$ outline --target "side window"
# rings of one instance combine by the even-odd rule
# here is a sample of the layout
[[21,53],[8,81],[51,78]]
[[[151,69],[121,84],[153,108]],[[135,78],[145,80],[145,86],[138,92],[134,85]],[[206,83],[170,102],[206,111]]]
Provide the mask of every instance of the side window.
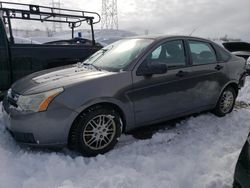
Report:
[[152,52],[151,59],[158,59],[160,55],[162,48],[161,46],[159,47],[155,50]]
[[189,46],[190,48],[193,65],[208,64],[212,63],[216,63],[217,61],[216,57],[215,52],[211,45],[208,43],[197,41],[189,41]]
[[165,63],[168,67],[169,68],[173,68],[186,65],[186,61],[183,43],[182,40],[176,40],[174,41],[170,41],[163,44],[159,46],[146,58],[146,62],[147,64],[152,63],[152,64],[157,62],[158,63]]

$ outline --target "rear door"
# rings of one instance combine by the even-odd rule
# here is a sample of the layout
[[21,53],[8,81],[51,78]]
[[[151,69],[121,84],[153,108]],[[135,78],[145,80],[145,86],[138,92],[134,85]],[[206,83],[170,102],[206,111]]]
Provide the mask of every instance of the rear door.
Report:
[[10,65],[9,64],[8,46],[8,43],[6,34],[2,19],[0,17],[0,90],[5,90],[9,88],[11,83]]
[[225,62],[219,62],[215,51],[213,47],[209,42],[196,40],[186,40],[188,46],[191,59],[193,80],[195,84],[194,98],[193,103],[195,108],[208,108],[211,106],[215,105],[220,94],[221,90],[224,85],[226,77],[226,67]]

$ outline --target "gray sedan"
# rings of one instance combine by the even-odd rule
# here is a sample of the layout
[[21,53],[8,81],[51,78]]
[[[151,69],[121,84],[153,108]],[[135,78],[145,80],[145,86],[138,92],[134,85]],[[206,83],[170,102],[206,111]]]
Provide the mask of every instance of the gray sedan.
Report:
[[76,149],[86,156],[93,156],[107,152],[114,147],[122,133],[142,126],[149,125],[159,122],[206,110],[210,110],[218,116],[223,116],[232,111],[238,91],[244,85],[245,75],[245,60],[231,54],[213,42],[200,38],[180,36],[148,36],[120,40],[100,50],[83,62],[76,65],[51,69],[32,74],[18,81],[12,86],[3,102],[3,109],[5,122],[7,128],[18,142],[34,146],[67,146]]

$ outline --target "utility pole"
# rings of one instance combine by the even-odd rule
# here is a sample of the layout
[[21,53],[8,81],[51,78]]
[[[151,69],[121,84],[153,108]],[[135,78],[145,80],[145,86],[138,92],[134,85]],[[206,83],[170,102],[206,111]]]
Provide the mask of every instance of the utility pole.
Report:
[[117,4],[117,0],[102,0],[102,16],[101,29],[114,29],[118,30],[118,17]]

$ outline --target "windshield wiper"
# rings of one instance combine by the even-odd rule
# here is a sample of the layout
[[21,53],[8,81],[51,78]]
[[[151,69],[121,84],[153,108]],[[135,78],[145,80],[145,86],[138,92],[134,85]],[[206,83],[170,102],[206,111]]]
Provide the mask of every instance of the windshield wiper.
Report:
[[92,59],[97,58],[93,61],[95,61],[105,54],[108,50],[109,49],[103,49],[99,50],[98,52],[95,52],[97,53],[93,55],[87,59],[87,61],[91,61]]
[[[76,66],[80,68],[84,66],[90,66],[95,67],[93,68],[99,71],[102,71],[102,69],[95,65],[93,63],[105,54],[108,50],[109,52],[109,49],[101,49],[101,50],[97,52],[97,53],[93,55],[83,62],[76,63],[78,64]],[[88,62],[92,62],[92,63],[88,63]],[[95,58],[97,59],[94,59]]]
[[92,64],[88,63],[82,63],[83,66],[90,66],[95,67],[93,68],[99,71],[100,71],[102,70],[98,67]]

